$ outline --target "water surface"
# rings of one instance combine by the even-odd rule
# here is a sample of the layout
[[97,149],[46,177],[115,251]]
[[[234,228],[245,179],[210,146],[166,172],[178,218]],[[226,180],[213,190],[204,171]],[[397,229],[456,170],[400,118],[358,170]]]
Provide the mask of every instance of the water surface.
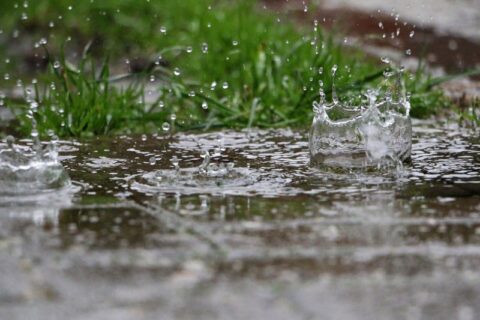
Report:
[[[415,122],[412,162],[401,173],[385,171],[338,173],[309,167],[307,132],[288,130],[253,131],[105,138],[83,141],[60,142],[60,156],[75,186],[70,190],[16,203],[10,201],[0,203],[0,318],[71,319],[243,319],[247,318],[304,319],[477,319],[480,315],[480,271],[480,139],[478,134],[449,125],[434,125],[428,122]],[[233,165],[227,175],[200,176],[196,171],[203,161],[202,156],[208,149],[215,170]],[[178,160],[179,172],[175,171],[175,156]]]

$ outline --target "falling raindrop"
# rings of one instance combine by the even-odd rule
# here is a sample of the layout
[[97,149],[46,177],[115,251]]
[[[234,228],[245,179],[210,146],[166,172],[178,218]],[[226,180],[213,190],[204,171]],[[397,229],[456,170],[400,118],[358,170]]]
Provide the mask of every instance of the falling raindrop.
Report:
[[170,124],[168,122],[164,122],[162,125],[162,129],[164,132],[168,132],[170,129]]

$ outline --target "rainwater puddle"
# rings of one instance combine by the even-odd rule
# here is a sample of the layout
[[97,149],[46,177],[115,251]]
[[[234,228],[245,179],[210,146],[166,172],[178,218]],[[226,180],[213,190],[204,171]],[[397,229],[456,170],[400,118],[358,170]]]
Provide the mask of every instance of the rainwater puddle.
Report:
[[[250,131],[229,131],[201,134],[179,134],[172,136],[123,137],[59,143],[60,158],[77,190],[73,193],[0,208],[0,288],[0,318],[73,319],[149,319],[153,318],[212,319],[278,318],[283,319],[376,319],[475,319],[479,317],[480,280],[480,138],[474,133],[447,125],[441,126],[414,121],[412,159],[400,174],[384,171],[325,171],[309,166],[308,133],[288,130]],[[210,157],[206,171],[201,171],[207,151]]]

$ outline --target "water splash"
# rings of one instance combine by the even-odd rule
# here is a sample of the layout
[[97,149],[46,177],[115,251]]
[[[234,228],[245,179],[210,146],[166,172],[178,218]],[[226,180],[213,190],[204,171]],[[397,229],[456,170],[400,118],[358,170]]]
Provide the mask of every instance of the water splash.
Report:
[[200,150],[201,164],[186,166],[186,161],[182,161],[176,154],[170,157],[170,168],[162,169],[133,176],[128,178],[131,189],[142,193],[155,194],[180,194],[185,195],[200,194],[223,195],[264,195],[273,192],[272,187],[278,188],[291,181],[279,173],[261,169],[251,168],[249,164],[237,166],[235,162],[225,154],[226,149],[223,134],[217,134],[214,145],[202,145],[199,141],[195,141]]
[[39,194],[63,188],[68,186],[72,183],[59,160],[57,146],[59,138],[50,132],[51,141],[44,146],[40,140],[36,122],[34,115],[38,107],[38,103],[27,96],[27,100],[30,104],[30,109],[27,115],[30,119],[32,124],[31,138],[32,140],[31,145],[16,145],[15,140],[12,136],[8,136],[4,143],[0,143],[0,197],[22,196]]
[[311,162],[316,165],[339,168],[348,168],[389,167],[402,168],[402,162],[408,160],[411,152],[412,138],[410,114],[410,105],[401,78],[403,70],[386,72],[383,84],[377,89],[367,90],[360,105],[351,105],[341,102],[338,98],[335,87],[335,75],[337,68],[336,64],[332,69],[332,103],[327,102],[321,85],[320,90],[320,101],[313,104],[314,114],[314,120],[310,132],[309,143]]
[[65,187],[70,185],[70,180],[64,169],[58,159],[57,143],[58,139],[54,139],[44,147],[38,140],[34,141],[32,146],[22,146],[14,144],[14,138],[10,136],[6,140],[6,144],[0,144],[0,196],[30,195],[41,193]]

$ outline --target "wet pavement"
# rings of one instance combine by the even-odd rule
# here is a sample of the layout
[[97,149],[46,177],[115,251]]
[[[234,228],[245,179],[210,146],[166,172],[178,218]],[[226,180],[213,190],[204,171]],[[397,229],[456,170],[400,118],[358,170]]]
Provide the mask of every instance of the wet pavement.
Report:
[[[7,319],[285,319],[477,319],[480,314],[480,164],[480,135],[455,125],[416,121],[414,125],[412,162],[400,171],[377,170],[346,172],[325,171],[309,166],[307,137],[305,132],[286,130],[254,131],[106,138],[83,141],[65,141],[60,144],[61,159],[74,183],[72,187],[52,193],[0,202],[0,319]],[[204,161],[202,155],[208,150],[212,157],[208,174],[199,174],[198,169]]]

